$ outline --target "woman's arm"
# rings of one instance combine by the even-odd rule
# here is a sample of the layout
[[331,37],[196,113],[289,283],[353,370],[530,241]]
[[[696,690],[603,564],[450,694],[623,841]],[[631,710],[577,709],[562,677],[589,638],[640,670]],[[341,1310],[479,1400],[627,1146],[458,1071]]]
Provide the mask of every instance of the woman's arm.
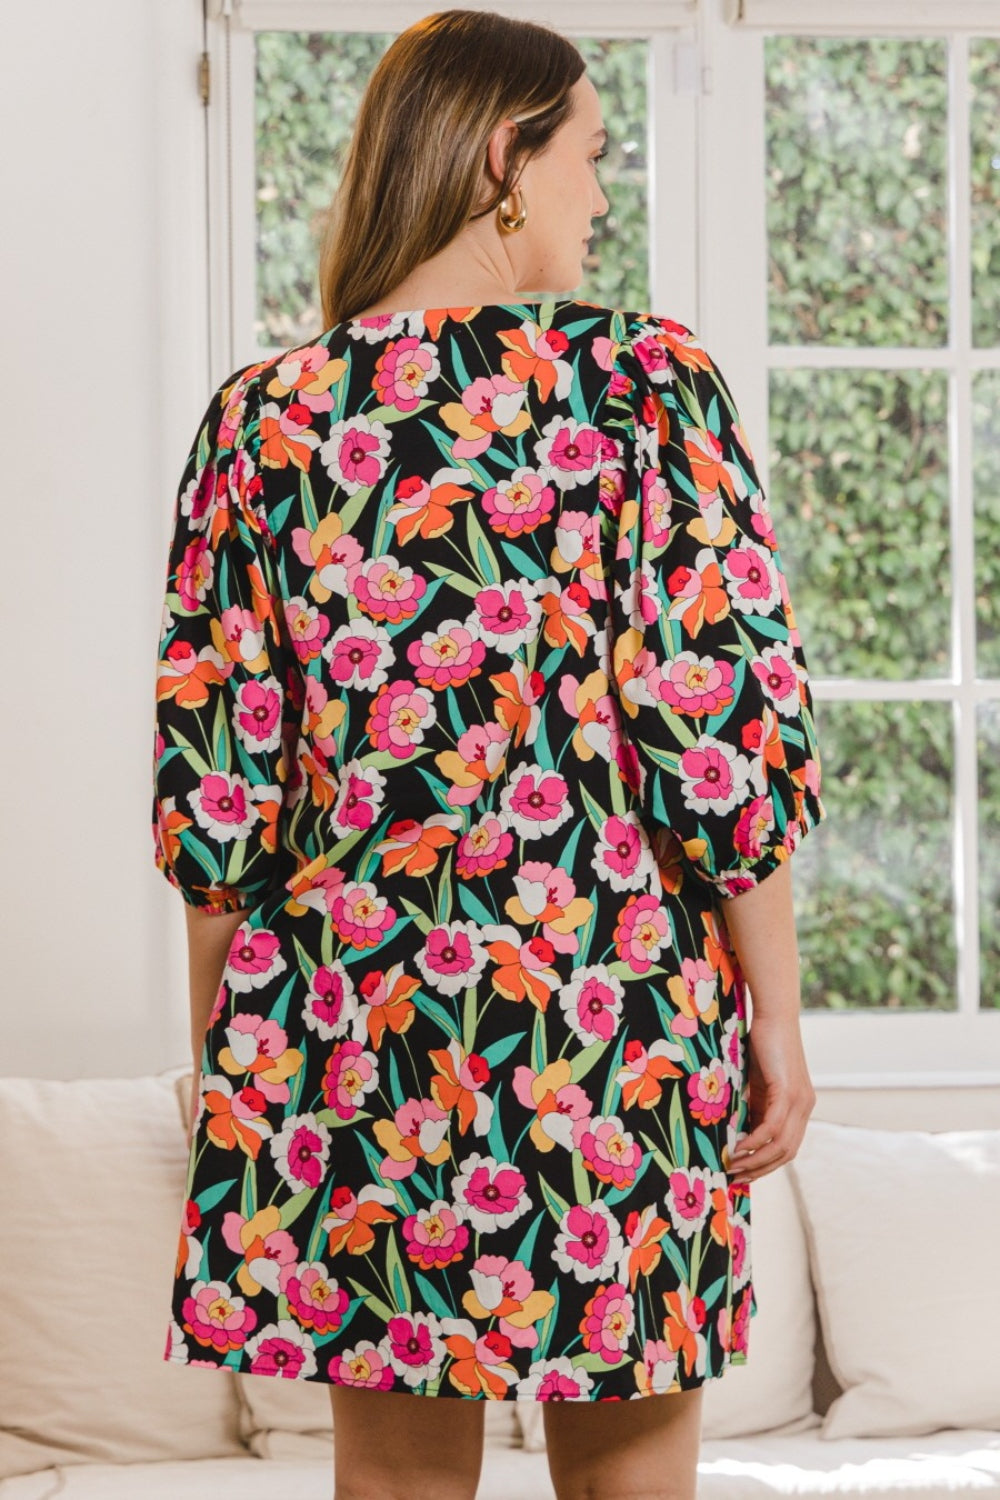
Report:
[[208,1023],[218,994],[227,955],[237,928],[248,914],[247,910],[212,914],[186,904],[190,1005],[190,1017],[193,1072],[189,1125],[193,1124],[199,1092],[201,1054]]
[[754,888],[724,901],[723,913],[739,963],[751,993],[750,1026],[747,1034],[750,1132],[741,1139],[738,1151],[729,1157],[729,1169],[739,1181],[748,1181],[782,1165],[796,1155],[816,1099],[805,1056],[800,1027],[801,1000],[798,950],[792,897],[791,860],[785,860]]

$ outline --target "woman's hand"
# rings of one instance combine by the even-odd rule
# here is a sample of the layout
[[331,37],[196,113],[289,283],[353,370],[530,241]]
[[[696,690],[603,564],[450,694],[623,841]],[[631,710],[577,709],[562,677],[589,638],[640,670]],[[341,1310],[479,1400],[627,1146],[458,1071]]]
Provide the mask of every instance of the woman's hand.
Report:
[[736,1181],[749,1182],[784,1165],[797,1154],[816,1100],[816,1095],[809,1074],[797,1018],[782,1016],[754,1015],[746,1037],[750,1132],[738,1140],[736,1151],[727,1158],[726,1169]]

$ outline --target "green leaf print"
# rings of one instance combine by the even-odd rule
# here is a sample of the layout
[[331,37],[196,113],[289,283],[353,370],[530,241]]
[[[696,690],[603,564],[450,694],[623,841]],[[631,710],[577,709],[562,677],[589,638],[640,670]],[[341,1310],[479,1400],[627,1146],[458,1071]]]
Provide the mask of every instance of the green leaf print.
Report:
[[319,1189],[308,1189],[289,1198],[280,1206],[280,1222],[282,1229],[286,1228],[300,1217],[311,1204]]
[[206,1189],[193,1200],[200,1211],[206,1212],[222,1200],[238,1180],[234,1178],[214,1185]]
[[414,1279],[424,1301],[432,1313],[441,1318],[452,1318],[457,1316],[456,1311],[445,1299],[440,1291],[422,1271],[414,1271]]
[[593,1184],[591,1176],[584,1164],[578,1150],[573,1150],[571,1154],[573,1183],[574,1191],[578,1203],[586,1205],[591,1204],[593,1193]]
[[397,1242],[395,1230],[390,1226],[387,1236],[386,1278],[395,1299],[397,1311],[409,1311],[411,1307],[410,1291]]
[[558,1223],[562,1218],[568,1211],[570,1206],[543,1178],[539,1177],[538,1184],[547,1208]]
[[300,497],[303,518],[310,531],[315,531],[319,523],[312,486],[308,474],[304,471],[300,471]]
[[387,1323],[396,1313],[396,1309],[393,1308],[375,1293],[368,1290],[359,1282],[352,1278],[347,1278],[347,1282],[355,1292],[381,1321]]
[[672,1094],[669,1112],[669,1132],[677,1165],[687,1168],[690,1164],[690,1147],[685,1120],[683,1101],[680,1089],[675,1087]]

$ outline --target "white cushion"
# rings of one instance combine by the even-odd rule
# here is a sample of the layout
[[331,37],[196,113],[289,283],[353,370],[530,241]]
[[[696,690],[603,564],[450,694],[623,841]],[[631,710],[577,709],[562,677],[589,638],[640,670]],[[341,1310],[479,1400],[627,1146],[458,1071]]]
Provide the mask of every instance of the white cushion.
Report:
[[[722,1375],[704,1383],[702,1434],[704,1439],[720,1439],[776,1429],[790,1433],[816,1425],[812,1393],[816,1316],[805,1235],[786,1166],[751,1183],[748,1239],[757,1309],[750,1321],[746,1362],[727,1366]],[[517,1402],[524,1447],[533,1452],[545,1449],[541,1402]]]
[[1000,1238],[1000,1130],[938,1132],[869,1129],[810,1119],[798,1154],[789,1166],[801,1198],[823,1335],[831,1368],[843,1390],[824,1415],[823,1438],[926,1434],[945,1427],[1000,1429],[1000,1298],[997,1294]]
[[[835,1496],[898,1500],[951,1500],[954,1495],[974,1494],[977,1500],[1000,1495],[1000,1433],[946,1430],[917,1440],[900,1438],[818,1441],[813,1432],[789,1436],[769,1432],[756,1438],[703,1441],[698,1472],[698,1500],[768,1500],[773,1497]],[[332,1488],[332,1466],[329,1456],[306,1463],[262,1462],[253,1458],[123,1466],[88,1465],[0,1483],[0,1500],[117,1500],[301,1500],[329,1500]],[[545,1455],[487,1446],[476,1500],[553,1500]]]
[[230,1372],[185,1369],[164,1361],[171,1289],[181,1221],[187,1157],[184,1127],[171,1074],[153,1077],[72,1080],[0,1079],[0,1266],[0,1476],[25,1474],[50,1464],[181,1459],[246,1453],[239,1440],[237,1392]]

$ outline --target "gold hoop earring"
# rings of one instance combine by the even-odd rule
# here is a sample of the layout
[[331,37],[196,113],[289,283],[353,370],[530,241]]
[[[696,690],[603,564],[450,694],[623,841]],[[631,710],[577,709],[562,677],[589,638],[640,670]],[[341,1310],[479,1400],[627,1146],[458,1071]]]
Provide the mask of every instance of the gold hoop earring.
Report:
[[516,214],[512,214],[510,210],[511,196],[509,195],[502,200],[498,209],[498,222],[502,231],[508,233],[512,233],[521,230],[526,222],[526,202],[523,190],[519,186],[511,191],[517,194],[518,210]]

